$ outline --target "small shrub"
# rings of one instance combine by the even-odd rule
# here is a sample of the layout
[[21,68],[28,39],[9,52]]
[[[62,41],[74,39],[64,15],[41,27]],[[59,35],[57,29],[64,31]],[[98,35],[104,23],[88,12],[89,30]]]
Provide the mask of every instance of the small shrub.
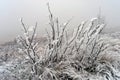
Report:
[[[48,9],[50,14],[49,17],[51,29],[52,34],[47,31],[47,35],[48,43],[42,54],[38,55],[37,49],[38,46],[34,39],[35,39],[35,35],[37,24],[32,28],[26,28],[26,27],[22,20],[21,21],[22,25],[24,29],[24,36],[22,37],[18,37],[18,41],[21,45],[22,46],[20,50],[23,53],[25,53],[27,60],[26,66],[24,66],[24,78],[27,74],[27,77],[23,79],[36,80],[88,80],[93,79],[98,80],[119,80],[120,77],[119,76],[117,73],[118,66],[119,64],[115,64],[117,65],[117,69],[116,67],[111,64],[113,64],[115,59],[113,58],[112,62],[110,57],[110,60],[108,60],[109,58],[104,56],[103,54],[107,55],[106,51],[107,53],[110,49],[110,47],[114,48],[113,44],[109,44],[109,42],[113,43],[112,41],[108,40],[106,42],[106,39],[109,39],[102,36],[101,32],[105,26],[105,25],[102,21],[98,20],[101,18],[93,18],[89,23],[89,25],[87,22],[83,22],[79,25],[78,25],[77,29],[75,29],[72,37],[68,36],[69,33],[68,32],[66,29],[67,25],[69,24],[70,20],[68,20],[65,24],[61,25],[60,24],[58,18],[56,20],[52,13],[48,3]],[[33,31],[30,35],[29,31]],[[97,78],[90,77],[92,76],[93,76]],[[120,61],[118,59],[118,61],[117,63]],[[28,64],[29,62],[29,66]]]

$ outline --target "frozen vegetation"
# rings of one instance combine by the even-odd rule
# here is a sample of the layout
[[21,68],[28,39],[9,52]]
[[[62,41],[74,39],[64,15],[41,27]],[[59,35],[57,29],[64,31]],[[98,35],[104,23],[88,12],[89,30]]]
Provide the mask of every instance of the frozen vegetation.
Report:
[[0,50],[0,79],[3,80],[120,80],[120,37],[119,33],[107,34],[105,34],[101,33],[105,26],[105,24],[101,17],[94,18],[87,22],[81,22],[78,26],[74,31],[72,35],[70,36],[68,31],[66,29],[70,21],[69,20],[65,23],[64,24],[60,24],[58,18],[55,18],[50,10],[49,6],[48,4],[48,9],[50,14],[49,17],[50,21],[49,23],[51,27],[51,32],[50,32],[46,30],[47,34],[47,37],[45,37],[37,38],[36,35],[37,23],[32,27],[26,27],[22,19],[21,18],[21,22],[23,27],[23,34],[22,36],[18,36],[15,41],[11,42],[1,45]]

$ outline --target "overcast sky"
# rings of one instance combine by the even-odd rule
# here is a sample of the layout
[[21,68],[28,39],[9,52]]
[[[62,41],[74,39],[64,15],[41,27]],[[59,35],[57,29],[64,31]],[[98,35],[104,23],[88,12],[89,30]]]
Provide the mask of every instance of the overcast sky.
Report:
[[39,35],[40,35],[44,34],[45,28],[49,27],[48,24],[49,20],[48,19],[48,12],[46,3],[49,2],[52,11],[55,15],[55,16],[60,18],[61,23],[66,21],[70,19],[71,18],[73,18],[69,28],[73,28],[78,25],[81,21],[85,20],[90,19],[93,17],[96,17],[99,12],[99,8],[101,8],[101,14],[105,17],[107,25],[108,31],[111,29],[120,30],[120,0],[0,0],[0,42],[4,42],[7,41],[14,39],[17,35],[21,34],[21,25],[19,21],[20,18],[23,17],[25,23],[29,26],[33,26],[37,20],[39,26],[38,27]]

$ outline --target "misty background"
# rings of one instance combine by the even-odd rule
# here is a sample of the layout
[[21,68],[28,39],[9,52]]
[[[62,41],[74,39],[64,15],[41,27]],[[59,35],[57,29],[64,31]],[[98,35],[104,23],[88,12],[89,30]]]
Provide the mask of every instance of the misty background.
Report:
[[28,26],[34,26],[36,21],[37,23],[38,21],[38,35],[41,36],[45,33],[45,28],[48,28],[49,26],[49,21],[48,17],[49,13],[48,12],[47,5],[46,5],[49,1],[51,9],[51,10],[55,16],[59,18],[61,24],[72,18],[72,20],[68,27],[71,29],[72,28],[76,27],[81,21],[88,20],[97,16],[99,12],[100,7],[101,9],[101,15],[104,16],[107,24],[106,30],[104,31],[108,32],[112,32],[119,31],[120,29],[120,0],[0,0],[0,43],[1,43],[12,40],[16,37],[22,33],[21,30],[21,25],[19,20],[22,16],[24,23]]

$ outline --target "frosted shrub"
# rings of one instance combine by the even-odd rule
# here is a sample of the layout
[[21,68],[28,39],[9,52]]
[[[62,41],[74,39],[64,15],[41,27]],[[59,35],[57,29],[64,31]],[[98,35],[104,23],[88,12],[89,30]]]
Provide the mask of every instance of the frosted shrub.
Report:
[[[38,50],[38,43],[35,41],[36,35],[37,22],[35,25],[36,26],[32,26],[27,28],[23,22],[22,18],[21,21],[24,32],[23,36],[19,36],[17,37],[17,41],[21,47],[21,48],[18,49],[21,54],[22,52],[24,57],[25,63],[27,63],[25,62],[30,63],[26,65],[29,65],[27,67],[29,71],[28,73],[30,73],[34,76],[33,77],[37,76],[38,72],[37,74],[38,69],[37,71],[37,66],[36,66],[38,59],[39,61]],[[30,77],[29,75],[28,77]]]
[[[50,14],[49,17],[51,29],[52,34],[47,31],[47,35],[48,43],[42,54],[38,55],[37,48],[38,46],[34,39],[35,39],[35,35],[37,24],[36,25],[29,28],[26,28],[24,23],[23,23],[21,19],[21,22],[24,29],[24,35],[23,37],[19,36],[18,39],[18,41],[22,47],[21,46],[20,52],[25,53],[27,60],[28,58],[29,65],[25,67],[25,69],[30,66],[29,72],[28,70],[29,80],[33,79],[31,80],[119,80],[120,77],[119,76],[117,72],[119,67],[119,60],[116,62],[114,58],[113,59],[112,61],[108,60],[107,62],[107,57],[104,56],[105,53],[107,56],[107,52],[110,51],[111,47],[113,50],[113,41],[109,40],[109,39],[102,36],[101,32],[105,26],[106,25],[99,20],[101,18],[94,18],[89,21],[91,22],[83,22],[79,25],[78,25],[77,29],[75,29],[72,37],[71,37],[66,29],[70,21],[69,19],[64,25],[60,25],[58,18],[56,20],[52,13],[48,3],[48,9]],[[113,66],[113,64],[115,61],[117,64]],[[115,47],[118,48],[119,45]],[[29,33],[32,32],[32,34]],[[118,51],[120,50],[118,49],[117,49]]]

